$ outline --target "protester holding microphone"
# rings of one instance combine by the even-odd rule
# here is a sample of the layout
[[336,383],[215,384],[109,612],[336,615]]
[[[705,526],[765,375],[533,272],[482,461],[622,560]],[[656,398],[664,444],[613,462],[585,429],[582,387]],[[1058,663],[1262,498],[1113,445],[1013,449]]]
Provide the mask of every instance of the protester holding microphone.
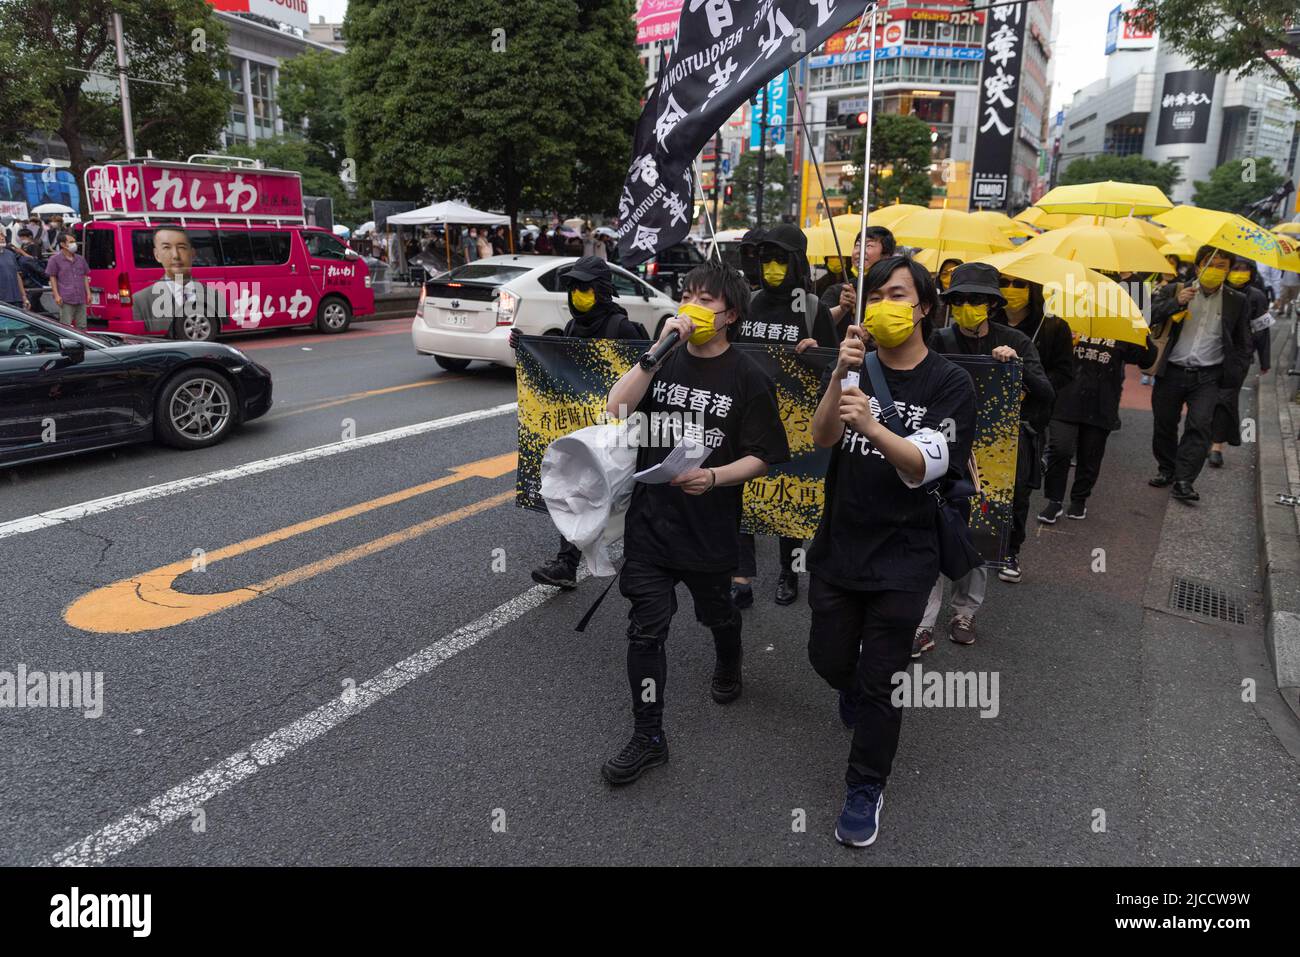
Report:
[[[685,277],[680,312],[664,324],[659,343],[618,380],[608,395],[607,412],[621,420],[639,412],[649,420],[649,441],[641,443],[637,456],[638,472],[663,464],[674,446],[687,439],[707,450],[707,459],[663,485],[637,481],[625,519],[624,561],[619,580],[620,592],[630,601],[627,666],[635,733],[621,752],[603,765],[602,774],[611,785],[628,784],[669,758],[662,720],[667,667],[664,647],[676,608],[675,586],[682,581],[691,593],[696,619],[713,633],[716,658],[710,693],[719,705],[738,699],[742,688],[741,618],[731,598],[731,575],[738,563],[743,484],[790,458],[787,440],[778,412],[774,385],[757,364],[730,344],[748,313],[750,293],[743,275],[718,261],[710,261],[695,268]],[[674,422],[685,423],[679,435],[663,435]]]

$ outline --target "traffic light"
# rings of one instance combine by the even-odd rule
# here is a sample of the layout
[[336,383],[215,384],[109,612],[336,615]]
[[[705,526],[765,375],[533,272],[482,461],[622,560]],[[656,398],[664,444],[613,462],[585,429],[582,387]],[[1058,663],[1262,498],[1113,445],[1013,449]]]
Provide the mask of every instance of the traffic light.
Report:
[[724,195],[724,204],[730,203],[733,195],[733,185],[729,183],[725,186]]
[[850,114],[845,117],[845,124],[847,128],[853,129],[867,127],[869,120],[869,112],[862,111],[855,114]]

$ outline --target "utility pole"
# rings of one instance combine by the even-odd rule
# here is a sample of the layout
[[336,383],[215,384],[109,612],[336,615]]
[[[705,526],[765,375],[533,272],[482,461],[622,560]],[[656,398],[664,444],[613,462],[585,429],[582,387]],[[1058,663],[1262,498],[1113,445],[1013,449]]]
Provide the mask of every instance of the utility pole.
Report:
[[136,155],[127,73],[127,62],[125,48],[122,15],[115,11],[112,16],[116,50],[116,55],[124,133],[125,158],[130,159]]

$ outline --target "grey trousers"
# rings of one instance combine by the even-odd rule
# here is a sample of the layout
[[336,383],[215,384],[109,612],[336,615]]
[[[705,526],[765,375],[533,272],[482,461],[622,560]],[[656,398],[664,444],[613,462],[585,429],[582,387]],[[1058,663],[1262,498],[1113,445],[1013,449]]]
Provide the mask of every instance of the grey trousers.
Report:
[[[973,618],[981,607],[986,594],[988,575],[987,568],[978,565],[965,576],[953,582],[950,606],[953,616],[960,615]],[[941,575],[932,587],[919,628],[931,629],[935,627],[942,603],[944,587],[944,579]]]

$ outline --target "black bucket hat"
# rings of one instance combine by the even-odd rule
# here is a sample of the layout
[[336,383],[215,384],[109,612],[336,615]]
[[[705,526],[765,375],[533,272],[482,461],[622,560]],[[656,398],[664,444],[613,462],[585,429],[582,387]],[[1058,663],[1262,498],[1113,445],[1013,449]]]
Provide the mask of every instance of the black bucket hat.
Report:
[[1000,287],[1000,274],[996,267],[986,263],[973,262],[959,264],[952,272],[949,287],[940,294],[944,300],[957,296],[979,294],[993,297],[1005,305],[1005,299]]
[[610,270],[605,260],[595,256],[587,256],[577,260],[572,267],[562,274],[561,280],[568,284],[577,283],[612,283],[612,278]]
[[801,229],[793,224],[782,223],[766,231],[759,241],[761,245],[771,244],[797,256],[806,256],[807,246],[807,237]]

